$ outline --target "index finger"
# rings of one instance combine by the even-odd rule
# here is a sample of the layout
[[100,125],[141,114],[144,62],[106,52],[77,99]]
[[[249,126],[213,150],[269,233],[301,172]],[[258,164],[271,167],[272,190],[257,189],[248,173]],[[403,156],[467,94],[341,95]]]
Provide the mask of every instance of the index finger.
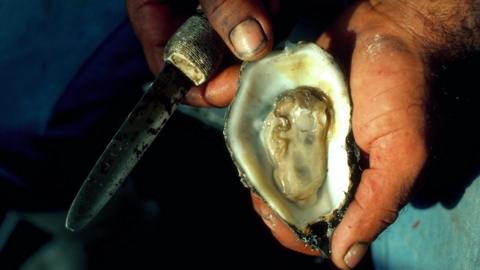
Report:
[[186,20],[189,13],[194,10],[195,5],[188,6],[188,5],[180,7],[180,3],[173,7],[174,4],[164,3],[162,1],[150,0],[126,0],[126,9],[134,30],[142,45],[146,59],[151,71],[156,75],[160,72],[163,66],[163,49],[169,38],[181,24]]

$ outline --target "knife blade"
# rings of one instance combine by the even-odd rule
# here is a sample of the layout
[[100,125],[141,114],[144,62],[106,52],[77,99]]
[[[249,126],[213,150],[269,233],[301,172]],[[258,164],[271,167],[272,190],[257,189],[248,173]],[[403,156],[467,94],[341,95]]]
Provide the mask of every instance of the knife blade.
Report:
[[113,196],[134,167],[159,133],[174,111],[177,103],[181,101],[188,89],[194,85],[199,85],[207,80],[213,73],[221,61],[225,48],[220,38],[202,14],[191,16],[170,39],[165,48],[164,59],[166,64],[162,71],[153,82],[118,130],[90,172],[73,201],[68,212],[65,225],[70,231],[78,231],[85,227],[103,208]]

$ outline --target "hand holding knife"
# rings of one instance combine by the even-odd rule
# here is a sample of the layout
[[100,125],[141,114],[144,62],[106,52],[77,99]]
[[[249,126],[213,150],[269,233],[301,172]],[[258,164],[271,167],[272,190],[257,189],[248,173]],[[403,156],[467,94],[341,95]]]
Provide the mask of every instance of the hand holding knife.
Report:
[[223,42],[203,15],[194,15],[185,22],[170,39],[165,48],[164,58],[166,65],[128,116],[104,151],[87,177],[71,205],[66,220],[66,228],[72,231],[77,231],[82,229],[96,216],[112,197],[166,123],[174,111],[177,103],[181,101],[190,87],[204,83],[214,72],[220,63],[225,50]]

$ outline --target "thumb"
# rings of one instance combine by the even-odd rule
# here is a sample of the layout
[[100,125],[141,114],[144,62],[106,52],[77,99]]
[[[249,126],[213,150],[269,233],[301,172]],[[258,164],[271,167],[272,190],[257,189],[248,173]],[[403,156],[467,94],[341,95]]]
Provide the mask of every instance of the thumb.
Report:
[[[359,263],[366,253],[371,243],[381,231],[394,222],[397,216],[399,206],[386,207],[386,205],[392,205],[392,201],[384,198],[388,198],[388,195],[393,195],[393,189],[391,194],[386,194],[378,190],[386,189],[383,185],[386,182],[373,170],[369,169],[364,172],[359,186],[354,199],[349,206],[342,221],[336,229],[332,238],[332,261],[339,267],[343,269],[348,269],[353,268]],[[399,202],[395,198],[394,202]]]
[[273,45],[273,33],[271,23],[260,0],[233,0],[229,1],[219,0],[201,0],[200,2],[205,13],[213,27],[218,33],[232,52],[240,59],[249,61],[258,59],[262,57],[270,51]]
[[[336,265],[342,268],[352,268],[356,266],[366,252],[370,243],[388,226],[394,222],[400,209],[406,202],[422,167],[426,159],[426,148],[422,132],[414,128],[409,128],[398,132],[392,133],[376,141],[370,154],[370,168],[364,171],[359,185],[354,197],[342,221],[335,231],[332,240],[332,259]],[[382,166],[386,159],[389,166]]]

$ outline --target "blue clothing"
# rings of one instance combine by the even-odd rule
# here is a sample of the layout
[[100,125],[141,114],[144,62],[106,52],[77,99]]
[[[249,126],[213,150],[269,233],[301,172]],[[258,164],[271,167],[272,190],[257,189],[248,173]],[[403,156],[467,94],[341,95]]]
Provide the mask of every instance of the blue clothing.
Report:
[[109,138],[141,93],[141,85],[151,77],[144,60],[141,48],[130,27],[121,1],[68,1],[55,3],[48,1],[7,1],[0,6],[3,29],[0,33],[1,70],[0,79],[2,83],[0,105],[0,198],[11,206],[28,208],[26,197],[55,193],[56,201],[39,200],[35,205],[64,207],[71,199],[75,191]]
[[462,198],[455,207],[450,209],[439,203],[425,209],[417,208],[410,204],[403,209],[397,221],[388,228],[374,243],[372,247],[373,261],[376,269],[454,269],[480,269],[480,213],[479,209],[480,203],[480,182],[477,178],[466,190]]

